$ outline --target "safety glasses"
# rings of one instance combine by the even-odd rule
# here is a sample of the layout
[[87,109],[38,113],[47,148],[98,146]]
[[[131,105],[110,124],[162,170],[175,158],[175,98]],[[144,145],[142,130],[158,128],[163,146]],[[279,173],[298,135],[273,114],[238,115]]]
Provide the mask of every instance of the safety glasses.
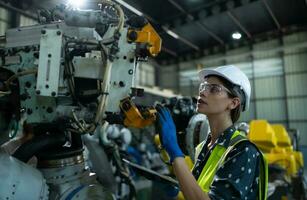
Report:
[[207,82],[202,82],[199,87],[199,93],[206,91],[207,91],[211,94],[219,94],[223,91],[225,91],[230,94],[231,94],[230,90],[229,90],[225,87],[223,85],[217,84],[211,84]]

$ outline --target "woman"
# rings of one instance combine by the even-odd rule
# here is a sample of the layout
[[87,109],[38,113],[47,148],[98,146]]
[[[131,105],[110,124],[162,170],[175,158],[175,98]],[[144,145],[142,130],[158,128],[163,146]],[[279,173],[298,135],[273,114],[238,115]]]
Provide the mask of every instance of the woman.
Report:
[[180,189],[186,200],[217,199],[266,199],[267,166],[261,153],[254,144],[251,143],[234,128],[234,123],[239,119],[240,113],[247,110],[249,105],[251,90],[250,83],[247,77],[241,70],[234,66],[224,66],[211,70],[203,70],[198,73],[201,81],[197,106],[197,112],[205,114],[208,118],[211,131],[206,140],[199,145],[196,149],[197,160],[196,158],[192,172],[191,172],[185,162],[183,154],[178,145],[176,135],[176,129],[170,114],[168,110],[161,106],[157,106],[158,114],[158,119],[163,145],[170,157],[175,174],[179,182]]

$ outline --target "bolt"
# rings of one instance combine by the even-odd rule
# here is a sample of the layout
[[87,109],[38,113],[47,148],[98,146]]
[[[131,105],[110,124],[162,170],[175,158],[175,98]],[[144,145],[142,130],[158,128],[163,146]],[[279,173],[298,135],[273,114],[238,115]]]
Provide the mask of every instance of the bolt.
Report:
[[120,87],[124,87],[125,85],[126,84],[122,81],[120,81],[119,84]]
[[52,54],[49,53],[48,56],[49,58],[52,57]]
[[61,35],[61,31],[57,31],[57,35]]
[[26,87],[29,88],[31,87],[31,84],[28,80],[25,84]]
[[28,53],[29,51],[30,53],[30,49],[31,50],[29,46],[26,46],[24,49],[24,51]]
[[39,95],[41,93],[40,90],[36,90],[36,94]]
[[128,37],[131,41],[135,41],[137,39],[138,35],[136,31],[131,31],[128,33]]
[[31,115],[33,111],[31,110],[33,109],[28,108],[27,110],[27,114],[30,115]]
[[54,110],[50,107],[49,107],[46,109],[47,113],[52,113],[53,111]]
[[25,93],[23,94],[21,94],[20,97],[21,100],[24,101],[26,100],[28,95]]
[[34,53],[33,54],[33,55],[35,58],[39,58],[39,54],[40,53],[36,52]]
[[56,96],[56,92],[53,91],[51,94],[53,97]]
[[47,83],[45,86],[48,90],[49,86]]
[[27,110],[25,108],[21,108],[20,111],[20,113],[23,113]]
[[46,33],[46,30],[42,29],[44,30],[41,30],[41,33],[44,34]]

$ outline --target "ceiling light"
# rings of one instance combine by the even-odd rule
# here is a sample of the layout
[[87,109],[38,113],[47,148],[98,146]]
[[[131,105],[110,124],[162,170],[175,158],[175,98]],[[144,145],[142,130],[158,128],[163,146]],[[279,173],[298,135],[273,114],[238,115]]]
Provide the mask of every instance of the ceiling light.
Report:
[[176,39],[180,38],[179,37],[177,34],[170,30],[165,31],[170,35]]
[[115,0],[115,1],[123,6],[134,13],[140,16],[144,15],[143,14],[143,13],[127,3],[122,0]]
[[236,40],[238,40],[242,37],[241,33],[237,32],[235,32],[232,34],[232,38]]
[[84,0],[68,0],[67,4],[72,7],[75,8],[79,8],[84,4]]

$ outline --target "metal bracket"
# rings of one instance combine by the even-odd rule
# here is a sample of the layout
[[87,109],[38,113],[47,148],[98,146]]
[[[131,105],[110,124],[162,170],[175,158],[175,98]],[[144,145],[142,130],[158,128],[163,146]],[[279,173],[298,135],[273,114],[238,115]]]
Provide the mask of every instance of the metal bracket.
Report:
[[58,93],[59,79],[61,60],[62,38],[62,32],[59,30],[50,30],[46,29],[41,31],[42,35],[41,36],[40,45],[39,64],[37,81],[36,90],[36,95],[46,96],[50,96],[55,97]]

